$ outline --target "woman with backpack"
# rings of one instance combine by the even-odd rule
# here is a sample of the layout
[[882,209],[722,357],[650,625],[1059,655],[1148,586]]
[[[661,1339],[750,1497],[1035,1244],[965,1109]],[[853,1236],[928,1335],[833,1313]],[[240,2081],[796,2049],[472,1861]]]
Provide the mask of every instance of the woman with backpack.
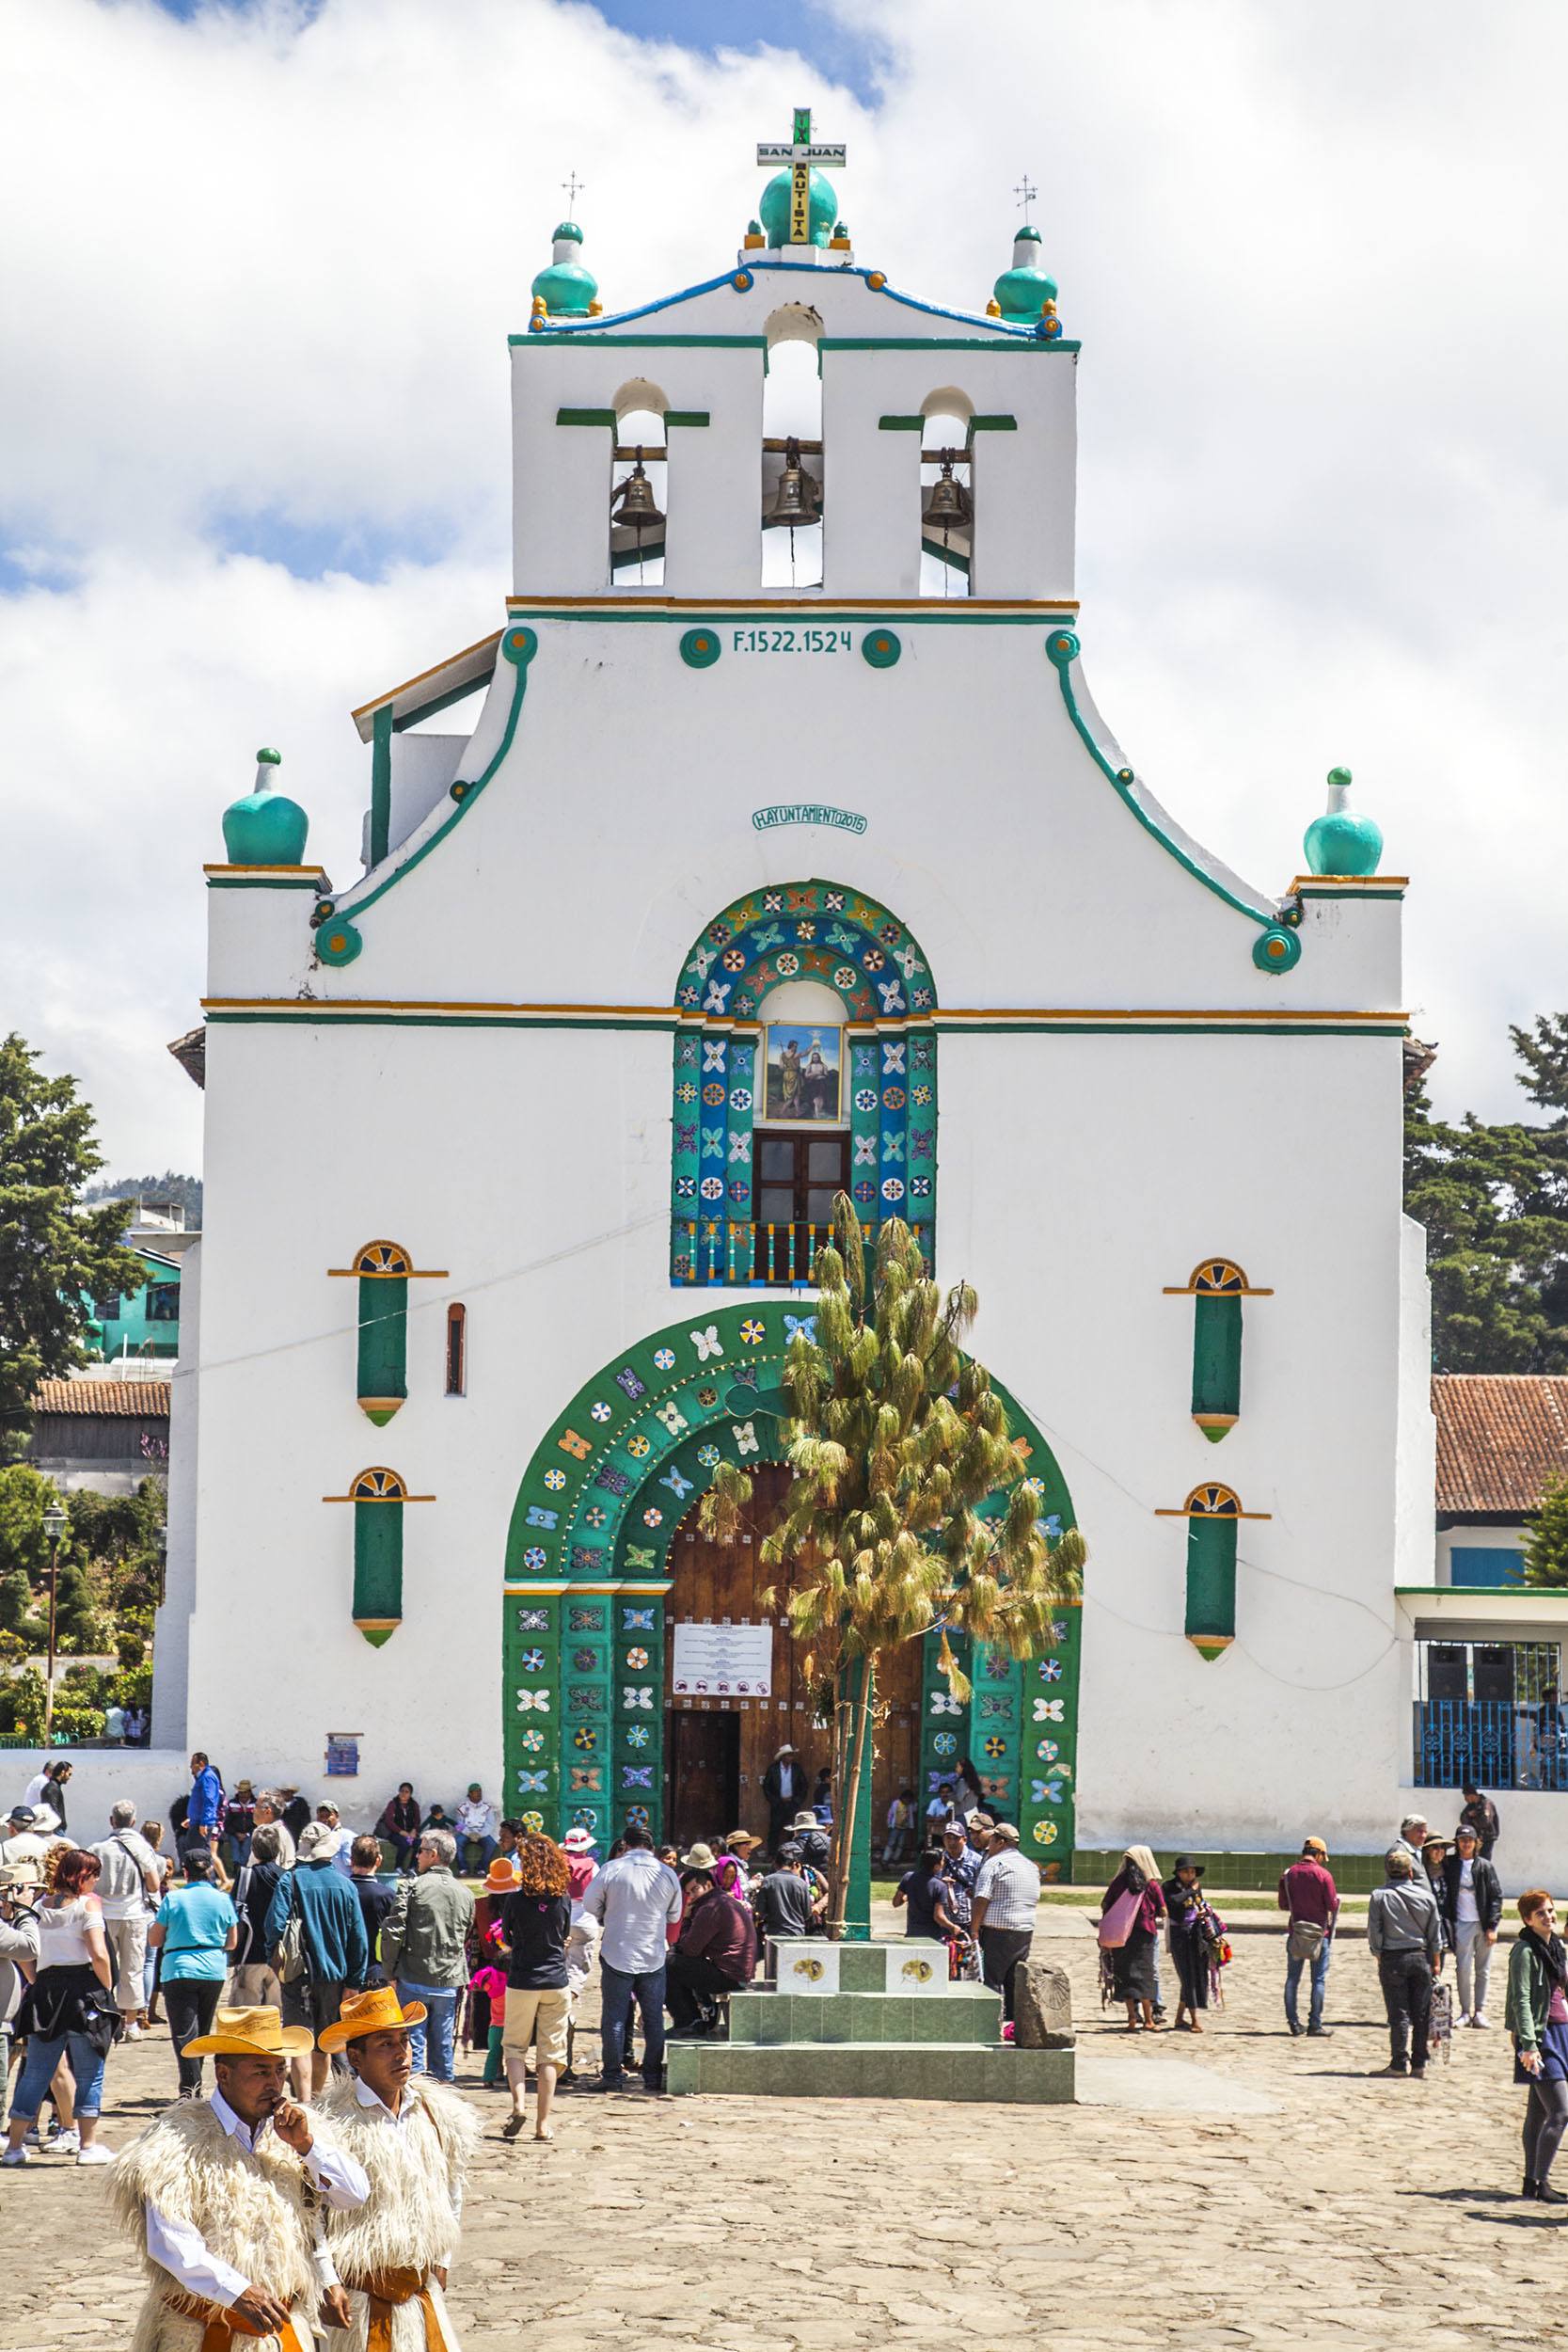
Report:
[[281,1985],[272,1963],[265,1931],[272,1896],[284,1871],[281,1824],[270,1822],[258,1825],[250,1836],[250,1858],[239,1873],[231,1895],[238,1918],[238,1932],[232,1958],[233,1973],[229,1998],[231,2006],[247,2008],[268,2006],[282,2010]]
[[1114,2001],[1126,2005],[1128,2031],[1159,2030],[1154,2010],[1158,1994],[1155,1971],[1158,1931],[1166,1915],[1157,1862],[1147,1846],[1127,1848],[1122,1864],[1101,1899],[1100,1931],[1102,2007]]

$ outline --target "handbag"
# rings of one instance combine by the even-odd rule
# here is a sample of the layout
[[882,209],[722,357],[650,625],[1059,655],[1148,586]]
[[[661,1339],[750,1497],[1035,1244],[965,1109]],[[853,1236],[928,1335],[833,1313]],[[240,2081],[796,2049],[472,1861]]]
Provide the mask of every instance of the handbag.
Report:
[[1325,1939],[1325,1929],[1321,1923],[1292,1918],[1289,1928],[1287,1943],[1288,1957],[1294,1962],[1314,1962]]
[[1104,1950],[1118,1949],[1125,1946],[1137,1921],[1143,1899],[1143,1887],[1135,1889],[1130,1887],[1115,1899],[1101,1916],[1099,1924],[1098,1938],[1101,1948]]

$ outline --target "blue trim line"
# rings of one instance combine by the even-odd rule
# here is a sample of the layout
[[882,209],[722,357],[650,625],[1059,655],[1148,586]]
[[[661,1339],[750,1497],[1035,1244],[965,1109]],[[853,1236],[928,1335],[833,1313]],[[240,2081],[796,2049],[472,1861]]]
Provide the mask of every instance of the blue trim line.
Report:
[[[390,874],[367,891],[363,886],[372,877],[334,899],[334,913],[340,918],[363,914],[423,860],[452,830],[477,800],[501,766],[511,749],[525,695],[529,665],[539,642],[533,632],[520,627],[503,632],[501,642],[503,653],[512,635],[525,635],[533,641],[526,652],[505,656],[514,662],[515,672],[512,702],[498,749],[478,779],[462,785],[462,795],[440,826]],[[455,793],[461,778],[450,788]]]
[[1261,910],[1236,896],[1167,834],[1135,796],[1136,778],[1132,769],[1115,770],[1096,741],[1079,709],[1069,670],[1080,653],[1079,640],[1071,630],[1053,630],[1047,641],[1047,651],[1057,675],[1062,696],[1072,724],[1094,761],[1137,820],[1192,877],[1239,913],[1266,930],[1275,928],[1278,919],[1275,909]]
[[[583,334],[600,334],[731,285],[737,269],[792,272],[803,278],[819,279],[826,276],[855,277],[865,282],[873,273],[865,267],[825,269],[813,265],[780,262],[761,262],[749,258],[712,278],[612,316],[600,315],[579,325],[554,324],[543,334],[510,334],[508,342],[515,347],[573,340]],[[877,291],[905,308],[980,327],[999,342],[1037,342],[1033,328],[1015,328],[981,314],[962,312],[920,300],[885,284]]]

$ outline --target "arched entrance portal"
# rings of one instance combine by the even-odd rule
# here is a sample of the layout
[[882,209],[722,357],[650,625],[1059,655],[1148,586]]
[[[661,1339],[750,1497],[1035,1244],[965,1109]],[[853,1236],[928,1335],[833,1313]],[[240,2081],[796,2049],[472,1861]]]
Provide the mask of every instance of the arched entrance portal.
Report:
[[[513,1508],[504,1570],[503,1692],[506,1806],[559,1835],[579,1822],[606,1844],[634,1817],[664,1835],[671,1750],[699,1734],[668,1733],[672,1718],[734,1715],[766,1694],[770,1726],[798,1719],[792,1663],[790,1691],[676,1691],[675,1643],[686,1583],[680,1537],[721,1459],[754,1470],[780,1455],[779,1426],[763,1401],[781,1384],[788,1338],[810,1311],[808,1302],[760,1299],[696,1314],[642,1339],[580,1387],[533,1451]],[[1052,1651],[1024,1664],[956,1638],[953,1645],[974,1684],[970,1700],[955,1699],[937,1663],[938,1636],[919,1643],[919,1672],[898,1661],[883,1683],[892,1705],[918,1704],[914,1719],[893,1713],[879,1739],[878,1801],[910,1752],[920,1801],[968,1754],[978,1765],[987,1800],[1014,1820],[1048,1876],[1063,1873],[1072,1847],[1080,1610],[1062,1611]],[[1074,1525],[1071,1499],[1044,1438],[996,1380],[1026,1471],[1040,1483],[1047,1523]],[[718,1591],[719,1564],[697,1557],[692,1527],[690,1592]],[[690,1610],[686,1622],[721,1621],[733,1608]],[[804,1741],[808,1761],[827,1760],[827,1740]],[[675,1701],[723,1696],[735,1705],[686,1708]],[[736,1784],[747,1818],[760,1794]],[[774,1607],[768,1680],[781,1639]],[[761,1707],[750,1725],[754,1772]],[[734,1666],[732,1645],[730,1683],[755,1678]],[[738,1591],[741,1565],[723,1567]],[[694,1744],[683,1769],[698,1769]]]
[[[666,1601],[664,1819],[666,1835],[681,1845],[739,1827],[766,1838],[769,1824],[763,1777],[781,1745],[792,1743],[811,1779],[832,1759],[831,1731],[818,1713],[823,1646],[797,1640],[785,1611],[789,1575],[761,1565],[758,1546],[781,1514],[791,1477],[786,1465],[769,1462],[755,1472],[752,1502],[738,1539],[722,1546],[700,1532],[696,1503],[677,1529],[668,1558],[673,1579]],[[898,1788],[918,1785],[924,1645],[915,1642],[884,1660],[879,1677],[879,1720],[873,1790],[874,1831]],[[715,1678],[677,1672],[687,1647],[719,1649],[727,1641],[748,1658],[747,1691],[716,1692],[689,1686]],[[770,1607],[760,1597],[769,1588],[775,1595]]]

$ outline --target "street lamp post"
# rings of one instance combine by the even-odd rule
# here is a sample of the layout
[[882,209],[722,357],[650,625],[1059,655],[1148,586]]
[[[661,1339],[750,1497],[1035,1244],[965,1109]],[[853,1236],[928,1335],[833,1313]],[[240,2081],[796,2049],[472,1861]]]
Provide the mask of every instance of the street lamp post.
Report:
[[51,1546],[44,1744],[46,1748],[51,1744],[56,1649],[58,1557],[60,1541],[69,1524],[67,1512],[56,1499],[46,1508],[42,1517],[42,1525]]

